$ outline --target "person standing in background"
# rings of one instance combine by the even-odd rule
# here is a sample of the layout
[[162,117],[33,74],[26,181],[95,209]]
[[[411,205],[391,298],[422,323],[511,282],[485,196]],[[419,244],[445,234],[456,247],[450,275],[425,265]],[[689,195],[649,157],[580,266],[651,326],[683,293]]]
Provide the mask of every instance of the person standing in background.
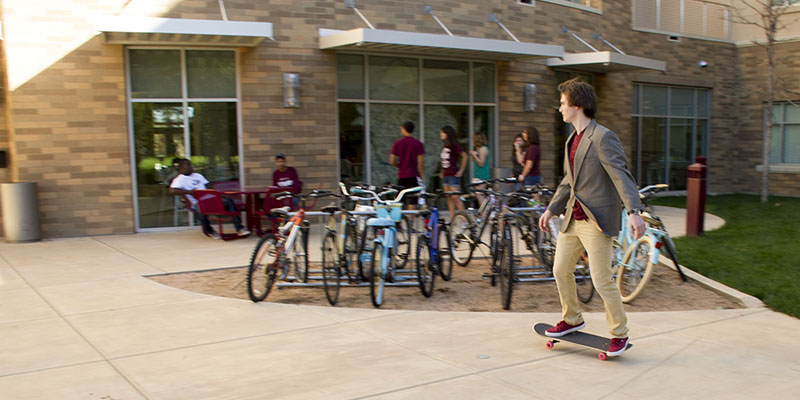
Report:
[[[440,177],[442,178],[443,186],[443,190],[449,192],[460,192],[461,188],[461,178],[465,170],[467,163],[467,158],[465,153],[457,140],[455,129],[451,126],[444,126],[440,132],[440,137],[444,144],[440,153],[441,167]],[[457,211],[463,211],[464,207],[460,200],[458,195],[447,195],[447,201],[451,220]]]
[[[401,138],[394,142],[391,151],[389,162],[392,166],[398,168],[398,185],[407,188],[411,188],[423,185],[422,177],[424,170],[424,145],[417,139],[412,136],[415,128],[414,122],[406,121],[401,127]],[[415,209],[418,199],[417,195],[403,196],[408,209]]]
[[518,177],[518,181],[522,182],[523,186],[532,186],[541,183],[540,161],[539,134],[538,130],[535,127],[529,126],[524,129],[522,134],[525,141],[525,155],[524,159],[523,170]]
[[[490,179],[490,172],[491,158],[488,146],[488,140],[485,134],[481,133],[476,133],[474,136],[474,149],[469,153],[473,161],[474,180],[484,181]],[[485,196],[480,193],[476,193],[478,204],[482,203]],[[486,184],[475,186],[479,189],[486,189]]]

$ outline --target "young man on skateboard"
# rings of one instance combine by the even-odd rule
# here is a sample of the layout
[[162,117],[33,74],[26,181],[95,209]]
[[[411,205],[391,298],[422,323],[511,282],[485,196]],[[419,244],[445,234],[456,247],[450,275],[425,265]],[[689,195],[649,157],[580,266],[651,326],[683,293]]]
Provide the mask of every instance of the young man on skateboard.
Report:
[[645,225],[640,216],[643,207],[640,201],[636,183],[627,168],[628,163],[619,139],[613,132],[596,122],[597,97],[591,85],[574,79],[561,83],[558,87],[560,94],[560,110],[564,121],[573,125],[576,129],[568,138],[565,149],[565,176],[559,185],[548,208],[539,220],[539,228],[549,232],[549,221],[553,215],[565,214],[558,238],[553,270],[562,306],[562,321],[546,331],[548,337],[559,337],[580,330],[586,325],[579,310],[574,273],[577,261],[584,249],[588,252],[590,271],[594,285],[604,302],[607,322],[612,338],[607,352],[608,356],[617,356],[625,352],[628,342],[627,320],[620,294],[614,282],[611,266],[612,239],[620,231],[621,201],[630,212],[630,225],[636,239],[644,235]]

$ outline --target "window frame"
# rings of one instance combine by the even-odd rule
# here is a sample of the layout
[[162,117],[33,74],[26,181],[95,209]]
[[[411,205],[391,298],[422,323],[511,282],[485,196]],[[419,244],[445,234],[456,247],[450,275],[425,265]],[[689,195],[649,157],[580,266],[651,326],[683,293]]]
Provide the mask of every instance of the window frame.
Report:
[[[140,46],[123,46],[128,126],[129,154],[130,161],[134,227],[136,232],[151,232],[180,230],[188,228],[183,226],[173,227],[141,228],[139,218],[138,191],[136,173],[137,168],[134,132],[133,103],[180,103],[184,110],[188,109],[188,104],[196,102],[230,102],[235,103],[237,130],[237,150],[239,154],[239,163],[238,167],[240,186],[245,188],[246,178],[244,171],[245,155],[244,157],[243,139],[240,60],[241,53],[239,48],[204,46],[200,47],[188,46]],[[181,97],[175,98],[132,98],[132,79],[130,67],[130,50],[180,50],[181,74]],[[186,57],[186,51],[229,51],[234,53],[235,97],[229,98],[188,98],[188,69]],[[186,148],[186,157],[191,158],[191,149],[190,124],[188,112],[183,112],[184,140]],[[194,221],[190,217],[189,227],[194,227]]]
[[[778,106],[782,108],[780,113],[781,117],[780,121],[774,121],[775,116],[773,111],[772,116],[773,120],[772,125],[774,129],[777,125],[780,130],[780,137],[777,138],[773,135],[770,140],[772,144],[778,139],[780,140],[780,162],[771,162],[772,154],[770,148],[769,160],[768,160],[770,167],[783,167],[787,166],[792,167],[800,167],[800,162],[793,163],[791,162],[785,162],[785,152],[784,148],[786,140],[786,126],[800,126],[800,122],[786,122],[786,108],[796,106],[789,101],[777,101],[773,103],[773,107]],[[795,103],[800,104],[800,102],[794,102]]]

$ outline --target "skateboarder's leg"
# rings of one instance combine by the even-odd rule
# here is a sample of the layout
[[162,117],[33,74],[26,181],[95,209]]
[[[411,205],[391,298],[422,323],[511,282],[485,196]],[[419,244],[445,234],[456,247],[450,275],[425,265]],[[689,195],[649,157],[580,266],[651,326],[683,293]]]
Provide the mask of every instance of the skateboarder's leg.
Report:
[[579,325],[584,321],[579,308],[574,273],[577,261],[584,249],[580,239],[576,234],[574,228],[575,222],[570,222],[568,229],[564,232],[560,233],[557,241],[553,272],[562,306],[562,318],[567,324],[574,325]]
[[592,281],[597,291],[603,300],[606,312],[606,318],[612,337],[622,338],[628,335],[627,319],[619,291],[615,284],[611,267],[611,258],[612,238],[601,231],[591,221],[576,221],[576,230],[587,250]]

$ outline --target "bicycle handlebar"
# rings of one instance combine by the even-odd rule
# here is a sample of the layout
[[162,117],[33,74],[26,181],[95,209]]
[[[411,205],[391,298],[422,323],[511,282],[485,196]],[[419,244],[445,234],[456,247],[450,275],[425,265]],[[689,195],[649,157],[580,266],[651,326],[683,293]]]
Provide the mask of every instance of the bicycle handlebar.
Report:
[[421,191],[425,188],[421,186],[416,187],[404,189],[396,196],[394,200],[385,200],[380,197],[384,195],[389,194],[393,191],[396,192],[396,190],[388,190],[383,192],[379,194],[373,191],[360,188],[353,188],[350,190],[354,193],[371,195],[377,203],[386,204],[397,203],[401,201],[404,196],[408,193],[413,193]]

